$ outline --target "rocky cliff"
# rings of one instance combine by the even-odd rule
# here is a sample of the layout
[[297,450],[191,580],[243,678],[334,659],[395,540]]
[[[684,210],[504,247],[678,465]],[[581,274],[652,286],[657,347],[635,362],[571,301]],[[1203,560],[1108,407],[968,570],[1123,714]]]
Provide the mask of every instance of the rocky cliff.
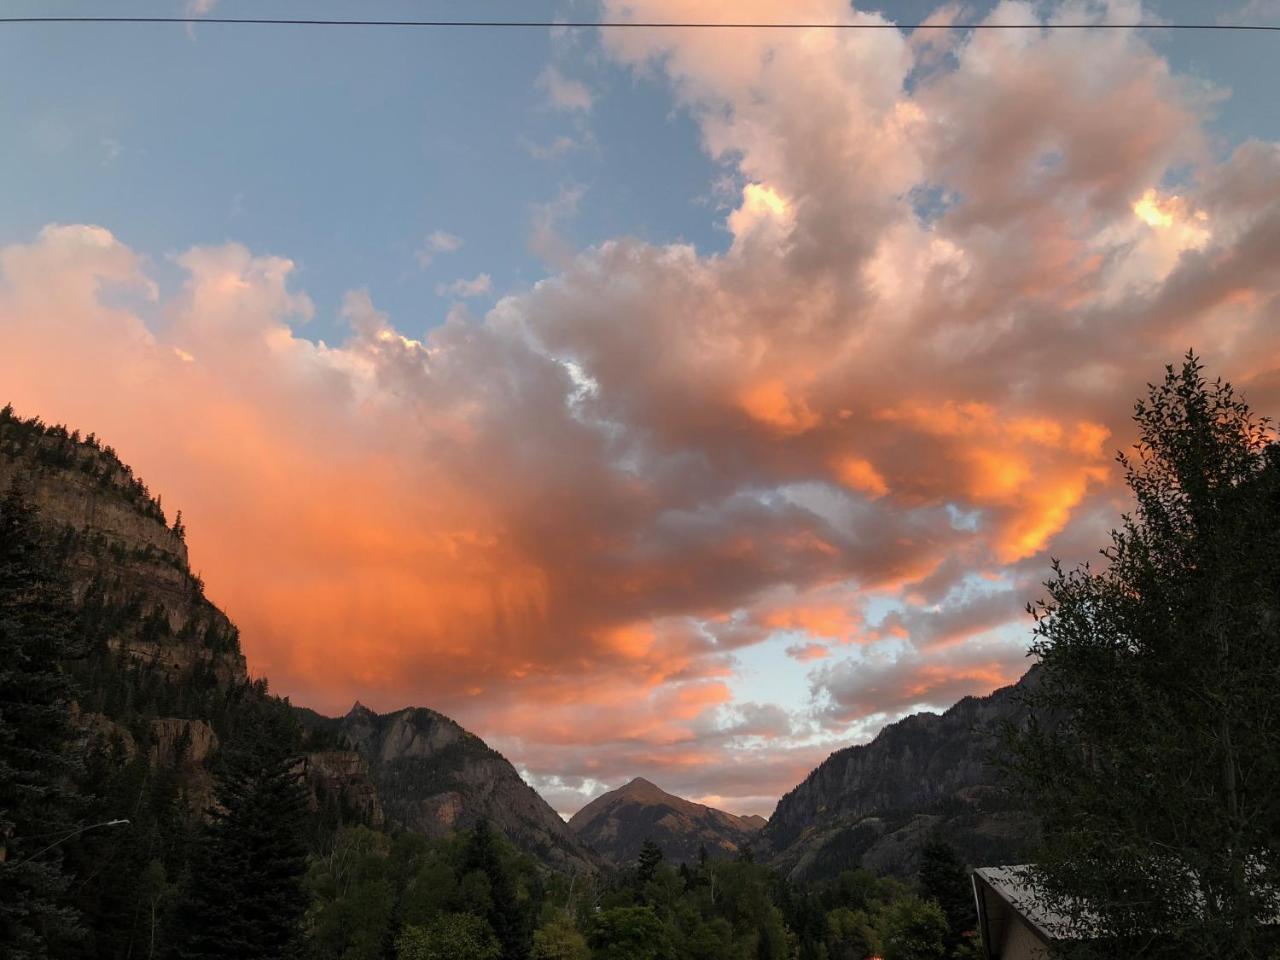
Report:
[[1023,855],[1035,834],[1034,823],[1016,808],[1002,788],[990,761],[996,724],[1022,716],[1021,689],[1037,680],[1034,666],[1017,684],[997,690],[986,697],[966,697],[942,714],[920,713],[885,727],[870,743],[838,750],[780,800],[761,837],[772,863],[794,880],[834,875],[841,870],[860,866],[879,873],[913,874],[920,845],[937,830],[968,862],[1011,862]]
[[503,756],[448,717],[426,708],[409,708],[381,715],[357,703],[344,718],[326,718],[306,709],[297,712],[304,725],[330,736],[336,734],[367,762],[388,821],[433,837],[468,828],[484,817],[518,847],[550,866],[563,870],[595,870],[599,860],[569,830],[567,825]]
[[110,447],[66,429],[16,417],[9,406],[0,411],[0,492],[16,481],[60,544],[76,600],[117,611],[115,628],[103,639],[113,653],[139,667],[157,670],[175,680],[195,673],[208,674],[217,685],[228,688],[247,682],[245,662],[239,650],[237,631],[229,619],[204,596],[202,582],[191,573],[181,525],[170,526],[158,501]]
[[622,787],[602,795],[578,811],[569,821],[569,827],[576,836],[611,862],[622,864],[635,860],[645,839],[655,842],[670,862],[693,862],[704,847],[709,856],[732,856],[751,843],[765,823],[761,817],[740,817],[669,794],[643,778],[636,778]]

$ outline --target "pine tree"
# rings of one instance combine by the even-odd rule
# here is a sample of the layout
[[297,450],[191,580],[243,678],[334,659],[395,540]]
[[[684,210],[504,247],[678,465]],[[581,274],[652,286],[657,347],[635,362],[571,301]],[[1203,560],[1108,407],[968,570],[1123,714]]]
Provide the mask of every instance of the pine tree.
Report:
[[1031,721],[1006,733],[1013,779],[1043,823],[1044,842],[1031,877],[1044,904],[1092,933],[1096,943],[1080,947],[1083,956],[1213,956],[1265,956],[1277,933],[1266,924],[1280,913],[1280,618],[1280,449],[1229,384],[1206,382],[1199,362],[1191,354],[1178,372],[1171,367],[1135,411],[1140,434],[1135,456],[1122,460],[1137,509],[1112,536],[1104,569],[1056,570],[1036,615],[1040,680],[1029,695]]
[[268,722],[247,734],[236,749],[229,751],[220,771],[211,818],[194,847],[183,897],[176,911],[176,956],[189,960],[283,960],[295,954],[301,937],[301,919],[309,903],[302,883],[306,870],[305,828],[308,812],[306,792],[300,783],[296,760],[281,746],[290,742]]
[[462,874],[479,870],[487,879],[491,905],[485,917],[501,945],[503,960],[520,960],[528,955],[532,933],[531,920],[519,898],[516,882],[487,820],[482,818],[476,823],[467,842],[463,858]]
[[940,906],[946,916],[948,929],[946,947],[948,956],[954,955],[967,941],[966,934],[972,934],[977,926],[975,899],[966,869],[950,844],[940,838],[933,838],[922,847],[919,880],[922,893]]
[[641,888],[655,877],[657,871],[664,858],[662,850],[652,839],[647,838],[643,841],[637,862],[637,879]]
[[61,664],[76,651],[72,634],[73,610],[69,588],[38,530],[36,512],[14,482],[0,502],[0,849],[0,953],[14,960],[45,957],[82,933],[78,915],[63,901],[68,879],[63,869],[59,839],[74,832],[75,802],[67,787],[79,770],[70,717],[72,686]]

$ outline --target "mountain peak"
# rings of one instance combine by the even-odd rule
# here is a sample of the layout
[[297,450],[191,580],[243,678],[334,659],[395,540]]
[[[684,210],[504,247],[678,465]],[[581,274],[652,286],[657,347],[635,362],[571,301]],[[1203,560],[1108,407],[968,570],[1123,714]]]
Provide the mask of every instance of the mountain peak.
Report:
[[624,796],[631,800],[646,799],[661,800],[673,797],[650,781],[642,777],[636,777],[612,793],[620,797]]
[[570,830],[614,863],[625,863],[635,858],[645,840],[655,841],[672,862],[691,861],[704,848],[713,855],[733,856],[764,823],[741,818],[667,792],[643,777],[636,777],[624,785],[597,797],[577,812],[569,821]]

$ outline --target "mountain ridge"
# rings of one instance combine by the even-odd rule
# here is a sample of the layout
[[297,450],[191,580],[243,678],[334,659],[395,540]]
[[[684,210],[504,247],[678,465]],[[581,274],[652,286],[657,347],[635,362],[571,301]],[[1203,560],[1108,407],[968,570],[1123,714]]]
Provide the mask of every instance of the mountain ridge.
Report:
[[1037,827],[1002,787],[990,761],[999,725],[1026,716],[1021,692],[1038,682],[1039,668],[1035,664],[1017,681],[982,697],[966,696],[941,713],[918,712],[886,726],[869,742],[835,750],[799,784],[781,797],[761,835],[769,861],[792,880],[826,876],[859,866],[879,873],[914,874],[920,846],[932,834],[941,832],[967,862],[1013,862],[1025,857]]
[[596,855],[570,832],[566,823],[524,779],[503,755],[449,717],[430,708],[414,706],[380,714],[357,701],[343,717],[327,717],[307,708],[295,708],[295,714],[305,727],[323,730],[347,744],[366,762],[388,821],[435,838],[470,827],[483,818],[499,829],[513,842],[545,863],[567,871],[594,871],[600,866]]

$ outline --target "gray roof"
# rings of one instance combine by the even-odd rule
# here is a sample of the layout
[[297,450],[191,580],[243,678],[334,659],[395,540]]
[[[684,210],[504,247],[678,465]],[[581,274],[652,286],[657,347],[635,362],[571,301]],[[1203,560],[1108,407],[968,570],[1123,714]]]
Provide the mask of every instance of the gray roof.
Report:
[[978,868],[973,872],[1015,909],[1041,936],[1050,941],[1086,939],[1089,935],[1087,930],[1067,916],[1046,906],[1037,891],[1029,881],[1029,864]]

